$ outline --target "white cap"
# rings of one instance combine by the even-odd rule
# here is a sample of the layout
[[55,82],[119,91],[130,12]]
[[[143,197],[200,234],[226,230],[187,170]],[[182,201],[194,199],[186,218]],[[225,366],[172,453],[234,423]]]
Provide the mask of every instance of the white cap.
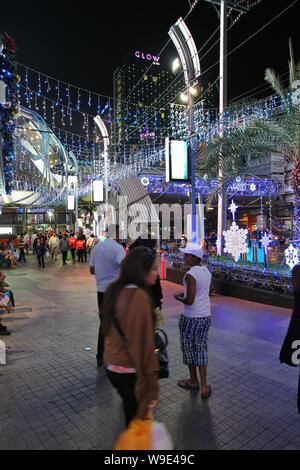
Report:
[[181,253],[194,255],[196,257],[202,259],[203,257],[203,252],[199,245],[195,243],[190,243],[192,244],[188,244],[186,248],[182,248],[179,250]]

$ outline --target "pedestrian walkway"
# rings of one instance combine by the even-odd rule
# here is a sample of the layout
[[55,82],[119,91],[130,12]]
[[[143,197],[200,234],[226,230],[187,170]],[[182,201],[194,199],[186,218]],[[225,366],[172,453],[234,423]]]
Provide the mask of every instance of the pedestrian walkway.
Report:
[[[32,261],[8,274],[8,281],[15,294],[17,306],[16,313],[6,318],[5,323],[13,333],[4,339],[8,349],[6,366],[0,366],[0,449],[110,449],[122,427],[123,417],[119,398],[106,379],[103,369],[97,369],[95,357],[98,328],[98,320],[95,284],[86,264],[62,266],[47,260],[47,269],[39,270]],[[169,348],[171,375],[169,379],[161,381],[160,400],[154,418],[165,423],[173,438],[176,450],[215,449],[300,449],[300,419],[296,405],[298,370],[281,365],[278,360],[279,350],[288,325],[290,314],[288,310],[217,296],[212,297],[213,308],[212,323],[209,340],[209,381],[213,390],[213,397],[203,402],[198,392],[182,390],[176,386],[177,379],[188,376],[182,362],[177,324],[182,307],[172,297],[181,287],[164,282],[164,302],[165,326],[170,342]]]

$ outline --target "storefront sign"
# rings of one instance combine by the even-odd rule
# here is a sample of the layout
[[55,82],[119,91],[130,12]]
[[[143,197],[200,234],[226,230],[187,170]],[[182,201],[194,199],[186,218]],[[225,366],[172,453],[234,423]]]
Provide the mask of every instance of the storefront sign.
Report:
[[145,60],[153,62],[154,65],[160,65],[160,57],[158,57],[149,53],[145,53],[140,51],[136,51],[135,53],[135,57],[139,59]]
[[150,138],[155,138],[155,132],[145,132],[140,134],[140,139],[143,140]]

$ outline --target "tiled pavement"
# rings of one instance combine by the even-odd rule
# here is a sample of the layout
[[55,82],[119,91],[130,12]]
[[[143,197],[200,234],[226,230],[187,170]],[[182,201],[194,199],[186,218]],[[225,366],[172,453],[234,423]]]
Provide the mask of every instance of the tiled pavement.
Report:
[[[39,270],[32,262],[8,274],[8,281],[15,293],[18,307],[14,315],[5,316],[5,321],[14,334],[5,340],[8,350],[6,366],[0,366],[0,449],[111,449],[116,437],[122,428],[123,422],[120,400],[107,381],[104,372],[95,368],[95,352],[98,325],[95,286],[86,266],[56,266],[48,261],[47,270]],[[181,309],[172,297],[179,287],[164,282],[166,330],[170,340],[169,352],[171,364],[171,378],[161,381],[159,405],[155,414],[158,421],[164,422],[171,433],[176,450],[214,449],[300,449],[300,419],[296,407],[298,370],[280,365],[278,358],[279,349],[287,328],[290,311],[217,296],[212,298],[213,312],[209,343],[209,378],[214,394],[209,401],[202,401],[199,394],[179,389],[176,385],[177,379],[186,377],[186,371],[182,363],[177,327],[178,320]]]

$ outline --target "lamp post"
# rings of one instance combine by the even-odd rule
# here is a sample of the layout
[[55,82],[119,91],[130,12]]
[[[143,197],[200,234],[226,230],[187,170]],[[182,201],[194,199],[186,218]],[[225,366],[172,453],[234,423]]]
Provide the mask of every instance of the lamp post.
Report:
[[[219,6],[220,6],[220,70],[219,74],[220,78],[220,84],[219,86],[220,90],[219,113],[221,121],[223,120],[224,112],[228,105],[227,81],[228,77],[227,70],[227,51],[228,21],[227,22],[228,14],[228,8],[236,11],[241,14],[246,13],[249,11],[252,5],[252,1],[246,0],[202,0]],[[220,155],[219,175],[220,189],[218,200],[218,240],[222,240],[224,230],[227,224],[227,199],[225,191],[223,189],[223,183],[222,160],[223,156],[221,150]],[[221,129],[220,136],[223,136],[223,129]]]
[[94,118],[94,120],[100,131],[101,135],[103,139],[104,149],[103,155],[104,161],[104,173],[105,195],[105,202],[106,214],[108,214],[108,177],[109,167],[108,154],[110,143],[110,139],[107,127],[106,126],[100,116],[99,115]]
[[191,184],[190,193],[191,215],[191,241],[196,242],[200,239],[197,231],[196,191],[195,178],[195,161],[196,155],[192,144],[192,140],[194,132],[194,113],[193,108],[194,102],[192,88],[197,82],[197,80],[201,73],[199,58],[194,40],[187,26],[182,18],[180,18],[170,29],[169,34],[177,50],[184,74],[185,84],[188,96],[188,133],[190,152],[190,168]]

